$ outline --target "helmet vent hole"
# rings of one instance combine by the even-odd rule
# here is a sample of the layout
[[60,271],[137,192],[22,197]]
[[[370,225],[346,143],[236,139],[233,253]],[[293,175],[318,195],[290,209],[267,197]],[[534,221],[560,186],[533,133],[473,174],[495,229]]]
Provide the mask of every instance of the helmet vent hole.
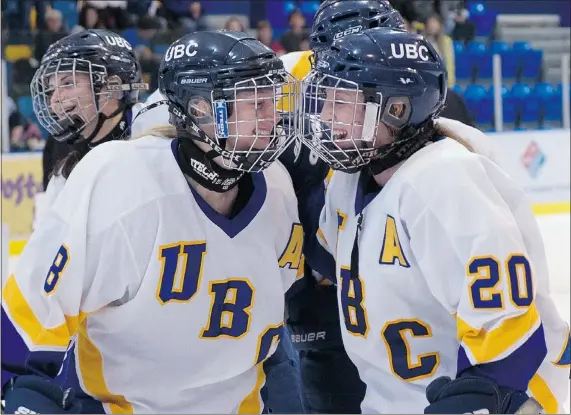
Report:
[[335,17],[330,20],[330,23],[336,23],[343,20],[354,18],[359,16],[359,12],[351,12],[349,13],[342,14],[340,15]]

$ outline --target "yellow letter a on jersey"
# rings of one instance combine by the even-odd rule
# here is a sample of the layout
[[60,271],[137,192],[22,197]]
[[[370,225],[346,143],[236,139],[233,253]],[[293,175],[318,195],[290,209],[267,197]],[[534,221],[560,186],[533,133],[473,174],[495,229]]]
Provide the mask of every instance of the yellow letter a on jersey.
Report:
[[387,215],[383,243],[381,250],[381,252],[379,264],[394,264],[396,259],[399,265],[406,268],[410,266],[402,250],[402,249],[397,231],[395,220],[391,215]]
[[303,246],[304,238],[303,229],[300,223],[294,223],[292,227],[291,233],[286,247],[279,259],[279,267],[284,268],[287,264],[290,269],[298,269],[302,261]]

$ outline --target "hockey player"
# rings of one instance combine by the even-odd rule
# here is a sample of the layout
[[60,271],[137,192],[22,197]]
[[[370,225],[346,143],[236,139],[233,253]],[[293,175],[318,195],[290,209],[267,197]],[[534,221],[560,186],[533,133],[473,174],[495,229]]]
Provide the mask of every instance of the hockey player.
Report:
[[306,94],[299,124],[310,123],[314,134],[302,135],[304,143],[336,170],[329,183],[318,233],[336,261],[340,314],[344,320],[343,343],[367,388],[361,411],[368,413],[539,413],[540,405],[549,413],[560,413],[568,392],[569,338],[567,325],[559,316],[549,295],[549,278],[543,244],[530,204],[522,189],[490,159],[472,151],[468,141],[451,129],[441,129],[434,121],[445,99],[446,69],[434,48],[421,36],[379,27],[337,40],[329,50],[318,54],[314,70],[305,78],[300,89]]
[[[37,194],[34,215],[34,227],[53,203],[63,188],[68,177],[79,160],[93,147],[107,141],[128,138],[131,115],[131,108],[138,98],[139,91],[147,88],[146,84],[142,83],[140,65],[128,42],[114,32],[96,29],[70,35],[51,45],[34,76],[31,85],[34,112],[41,125],[50,133],[43,156],[45,176],[51,176],[45,193]],[[3,361],[26,357],[27,349],[16,332],[8,330],[9,324],[5,324],[2,331]],[[8,322],[4,309],[2,309],[2,322]]]
[[139,91],[148,89],[148,85],[142,82],[141,67],[129,42],[110,30],[93,29],[70,35],[51,45],[44,56],[31,84],[31,91],[34,112],[39,122],[50,133],[43,156],[44,172],[44,183],[48,183],[46,193],[36,196],[35,224],[58,195],[76,164],[92,148],[104,142],[128,138],[131,121],[131,109],[138,99]]
[[[297,204],[288,173],[277,163],[273,163],[293,138],[283,134],[282,121],[275,109],[277,101],[283,99],[283,87],[292,87],[293,80],[273,52],[246,34],[216,31],[191,33],[171,44],[161,63],[159,84],[162,95],[169,101],[170,125],[129,141],[114,141],[95,148],[77,165],[57,199],[31,237],[16,268],[4,286],[2,300],[9,321],[16,329],[30,351],[27,361],[9,361],[3,356],[2,366],[18,376],[3,379],[7,412],[70,413],[84,412],[131,413],[261,413],[260,391],[265,377],[263,362],[273,352],[283,324],[284,295],[302,266],[303,232],[297,218]],[[71,338],[75,339],[67,354],[70,365],[59,389],[51,380],[60,368],[49,364],[54,356],[64,353]]]
[[[311,413],[360,413],[360,405],[365,393],[365,386],[360,380],[356,369],[343,348],[337,305],[336,288],[327,277],[334,277],[334,266],[332,261],[323,260],[323,252],[318,263],[306,261],[305,278],[296,282],[288,294],[286,305],[288,312],[287,325],[299,354],[304,411]],[[281,56],[286,69],[300,80],[310,72],[314,54],[329,47],[334,40],[348,34],[374,27],[388,27],[404,29],[404,22],[399,13],[391,7],[387,0],[326,0],[320,6],[315,15],[309,40],[311,51],[292,52]],[[295,160],[284,160],[284,164],[292,176],[300,209],[300,217],[307,235],[315,234],[317,220],[311,216],[316,207],[323,204],[323,196],[329,167],[307,148],[298,149]],[[309,258],[315,258],[314,252],[323,249],[311,238],[307,238],[305,246]],[[282,160],[292,153],[291,148],[289,153],[284,153]],[[287,102],[281,105],[287,110]]]
[[[286,414],[291,413],[303,413],[301,402],[299,365],[295,350],[284,326],[275,352],[266,360],[264,367],[267,377],[262,393],[265,410],[274,413]],[[134,137],[141,135],[146,131],[155,127],[169,124],[168,100],[163,97],[160,90],[155,90],[144,103],[137,104],[133,107],[134,117],[131,129]],[[291,150],[291,146],[286,151]]]

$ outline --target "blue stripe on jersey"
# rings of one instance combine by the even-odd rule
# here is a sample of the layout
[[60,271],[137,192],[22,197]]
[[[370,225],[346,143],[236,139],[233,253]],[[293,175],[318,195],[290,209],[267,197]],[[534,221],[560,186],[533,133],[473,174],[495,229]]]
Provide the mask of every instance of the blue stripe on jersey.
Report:
[[567,339],[567,341],[563,351],[562,351],[561,355],[557,361],[554,363],[559,366],[563,366],[570,365],[571,363],[571,334]]
[[65,389],[66,389],[71,387],[76,393],[76,397],[82,401],[82,413],[99,414],[104,414],[105,412],[103,404],[86,393],[81,386],[77,373],[75,348],[78,346],[75,343],[67,355],[64,364],[64,368],[58,383]]
[[66,352],[44,351],[30,351],[10,320],[2,307],[1,314],[2,340],[1,338],[2,356],[2,387],[12,378],[21,374],[36,374],[44,377],[55,378],[60,370]]
[[531,379],[535,374],[543,361],[547,353],[547,349],[545,341],[543,326],[541,324],[530,337],[519,347],[506,357],[497,361],[472,366],[462,345],[458,353],[458,362],[457,377],[464,376],[480,376],[489,378],[495,380],[498,385],[513,388],[517,390],[524,391],[528,390],[528,385]]
[[324,249],[319,242],[317,237],[317,233],[321,211],[325,203],[325,186],[322,181],[318,186],[308,189],[308,193],[298,195],[298,199],[299,217],[303,227],[305,236],[304,243],[304,249],[305,261],[310,268],[335,283],[335,263],[331,254]]

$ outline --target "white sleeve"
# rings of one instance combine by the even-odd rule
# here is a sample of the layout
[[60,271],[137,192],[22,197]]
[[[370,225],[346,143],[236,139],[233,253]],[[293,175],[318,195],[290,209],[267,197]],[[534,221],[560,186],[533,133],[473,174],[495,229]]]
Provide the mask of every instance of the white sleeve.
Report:
[[319,218],[319,227],[317,230],[317,239],[319,243],[327,252],[333,256],[334,260],[336,259],[336,249],[339,227],[340,218],[338,216],[337,210],[332,205],[332,193],[327,191],[327,189],[332,178],[333,173],[330,171],[325,182],[325,202]]
[[34,197],[34,211],[33,228],[35,229],[38,225],[39,221],[44,217],[57,198],[57,197],[65,185],[66,179],[60,174],[51,177],[45,192],[36,193]]
[[90,169],[93,163],[86,162],[87,156],[77,166],[55,202],[38,225],[24,249],[16,267],[3,288],[2,305],[13,325],[31,351],[43,350],[58,351],[64,350],[84,317],[124,297],[132,285],[131,279],[137,278],[138,272],[127,236],[119,221],[112,221],[102,218],[95,207],[107,199],[103,186],[98,186],[97,176],[107,174],[104,167],[94,171]]
[[[490,377],[502,377],[500,384],[520,389],[527,385],[545,356],[545,340],[539,314],[535,304],[536,286],[535,268],[526,247],[520,226],[508,205],[480,163],[463,161],[445,166],[436,166],[413,185],[405,185],[404,202],[411,210],[405,215],[412,220],[407,224],[413,253],[433,295],[457,321],[457,337],[460,343],[458,362],[459,371],[474,366],[498,361],[509,362],[511,356],[515,356],[512,365],[518,369],[507,381],[501,373],[507,369],[491,370]],[[528,201],[514,186],[510,196],[519,201],[521,208]]]

